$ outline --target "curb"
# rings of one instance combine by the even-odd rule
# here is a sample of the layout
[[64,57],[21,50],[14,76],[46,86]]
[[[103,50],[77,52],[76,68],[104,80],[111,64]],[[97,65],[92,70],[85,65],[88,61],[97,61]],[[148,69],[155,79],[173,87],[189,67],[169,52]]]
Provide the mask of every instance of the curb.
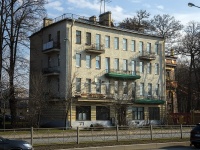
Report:
[[190,146],[190,142],[188,141],[184,142],[177,142],[161,143],[154,143],[144,144],[140,144],[124,145],[109,146],[95,147],[89,147],[81,148],[65,149],[56,149],[59,150],[109,150],[107,149],[112,150],[141,150],[158,149],[162,148],[166,147],[164,148],[171,146],[169,147],[178,146]]

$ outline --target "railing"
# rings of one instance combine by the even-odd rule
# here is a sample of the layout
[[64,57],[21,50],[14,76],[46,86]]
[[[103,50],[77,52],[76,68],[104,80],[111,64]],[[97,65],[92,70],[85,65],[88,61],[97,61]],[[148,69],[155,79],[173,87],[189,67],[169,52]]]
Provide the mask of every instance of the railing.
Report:
[[156,59],[156,57],[155,53],[151,52],[141,52],[140,57],[139,55],[140,59],[148,59],[152,60]]
[[141,126],[139,127],[131,124],[128,126],[124,126],[102,127],[77,127],[76,129],[66,128],[34,128],[12,129],[0,129],[0,134],[3,138],[16,139],[26,140],[33,145],[37,145],[62,144],[68,144],[66,143],[72,144],[72,143],[76,144],[88,142],[94,142],[117,141],[117,142],[121,141],[125,141],[137,139],[147,139],[154,140],[152,139],[171,138],[189,138],[190,132],[195,125],[157,125]]
[[43,51],[47,51],[47,50],[55,48],[59,49],[60,47],[60,43],[58,42],[50,41],[48,42],[43,44]]
[[107,69],[106,68],[105,73],[110,73],[123,74],[136,76],[134,75],[140,75],[140,72],[139,71],[135,71],[123,70],[111,69]]
[[100,44],[94,43],[93,44],[86,46],[85,50],[91,52],[99,52],[97,53],[101,52],[104,52],[105,50],[104,44]]
[[166,59],[166,65],[174,66],[178,65],[177,64],[176,60],[170,59]]
[[56,67],[53,67],[43,68],[42,72],[44,73],[42,74],[59,74],[60,73],[60,69],[57,65]]

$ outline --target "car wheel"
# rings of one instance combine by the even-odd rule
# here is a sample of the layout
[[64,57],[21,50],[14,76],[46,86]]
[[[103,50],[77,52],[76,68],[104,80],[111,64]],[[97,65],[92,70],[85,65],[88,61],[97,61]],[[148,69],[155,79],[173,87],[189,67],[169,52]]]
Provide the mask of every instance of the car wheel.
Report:
[[195,149],[196,148],[200,148],[200,144],[194,144]]

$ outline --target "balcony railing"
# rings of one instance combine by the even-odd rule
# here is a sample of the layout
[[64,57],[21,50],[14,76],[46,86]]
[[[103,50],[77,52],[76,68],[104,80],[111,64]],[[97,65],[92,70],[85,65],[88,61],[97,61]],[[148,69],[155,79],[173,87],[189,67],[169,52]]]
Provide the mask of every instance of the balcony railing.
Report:
[[48,42],[43,44],[43,48],[42,52],[45,53],[55,52],[59,52],[60,50],[60,43],[58,42],[50,41]]
[[176,60],[172,59],[166,59],[166,66],[172,67],[176,67],[177,65],[177,64]]
[[105,48],[103,44],[100,44],[94,43],[90,45],[86,45],[85,51],[91,53],[95,53],[100,54],[105,52]]
[[151,52],[142,52],[139,57],[140,59],[145,60],[155,60],[156,58],[156,57],[155,53]]
[[138,74],[140,73],[135,71],[131,71],[125,70],[127,71],[123,70],[108,69],[106,70],[105,71],[105,76],[108,77],[112,78],[127,79],[139,79],[142,77]]
[[43,74],[48,76],[49,75],[59,75],[60,71],[60,69],[57,65],[57,67],[53,67],[43,68],[42,73],[43,71]]

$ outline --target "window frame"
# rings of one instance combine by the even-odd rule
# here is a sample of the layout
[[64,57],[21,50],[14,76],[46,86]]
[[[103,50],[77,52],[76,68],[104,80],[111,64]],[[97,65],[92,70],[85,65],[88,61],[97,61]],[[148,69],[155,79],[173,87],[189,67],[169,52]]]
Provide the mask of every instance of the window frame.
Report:
[[119,37],[114,37],[114,46],[115,50],[119,50]]
[[86,32],[86,45],[91,45],[91,33],[90,32]]
[[131,40],[131,51],[133,52],[137,51],[135,49],[135,40]]
[[110,48],[110,36],[107,36],[106,34],[105,39],[105,48]]
[[[76,121],[90,121],[91,119],[91,106],[76,106]],[[84,118],[84,113],[86,116],[86,118]],[[80,116],[81,114],[81,118],[79,118]]]
[[81,54],[77,53],[76,54],[76,67],[81,67]]
[[81,31],[80,30],[76,30],[76,44],[81,44]]
[[144,107],[133,107],[132,110],[132,119],[135,120],[144,120]]
[[86,55],[86,68],[91,68],[91,55]]
[[123,50],[126,51],[127,51],[128,47],[127,49],[127,43],[128,43],[126,38],[123,38]]

